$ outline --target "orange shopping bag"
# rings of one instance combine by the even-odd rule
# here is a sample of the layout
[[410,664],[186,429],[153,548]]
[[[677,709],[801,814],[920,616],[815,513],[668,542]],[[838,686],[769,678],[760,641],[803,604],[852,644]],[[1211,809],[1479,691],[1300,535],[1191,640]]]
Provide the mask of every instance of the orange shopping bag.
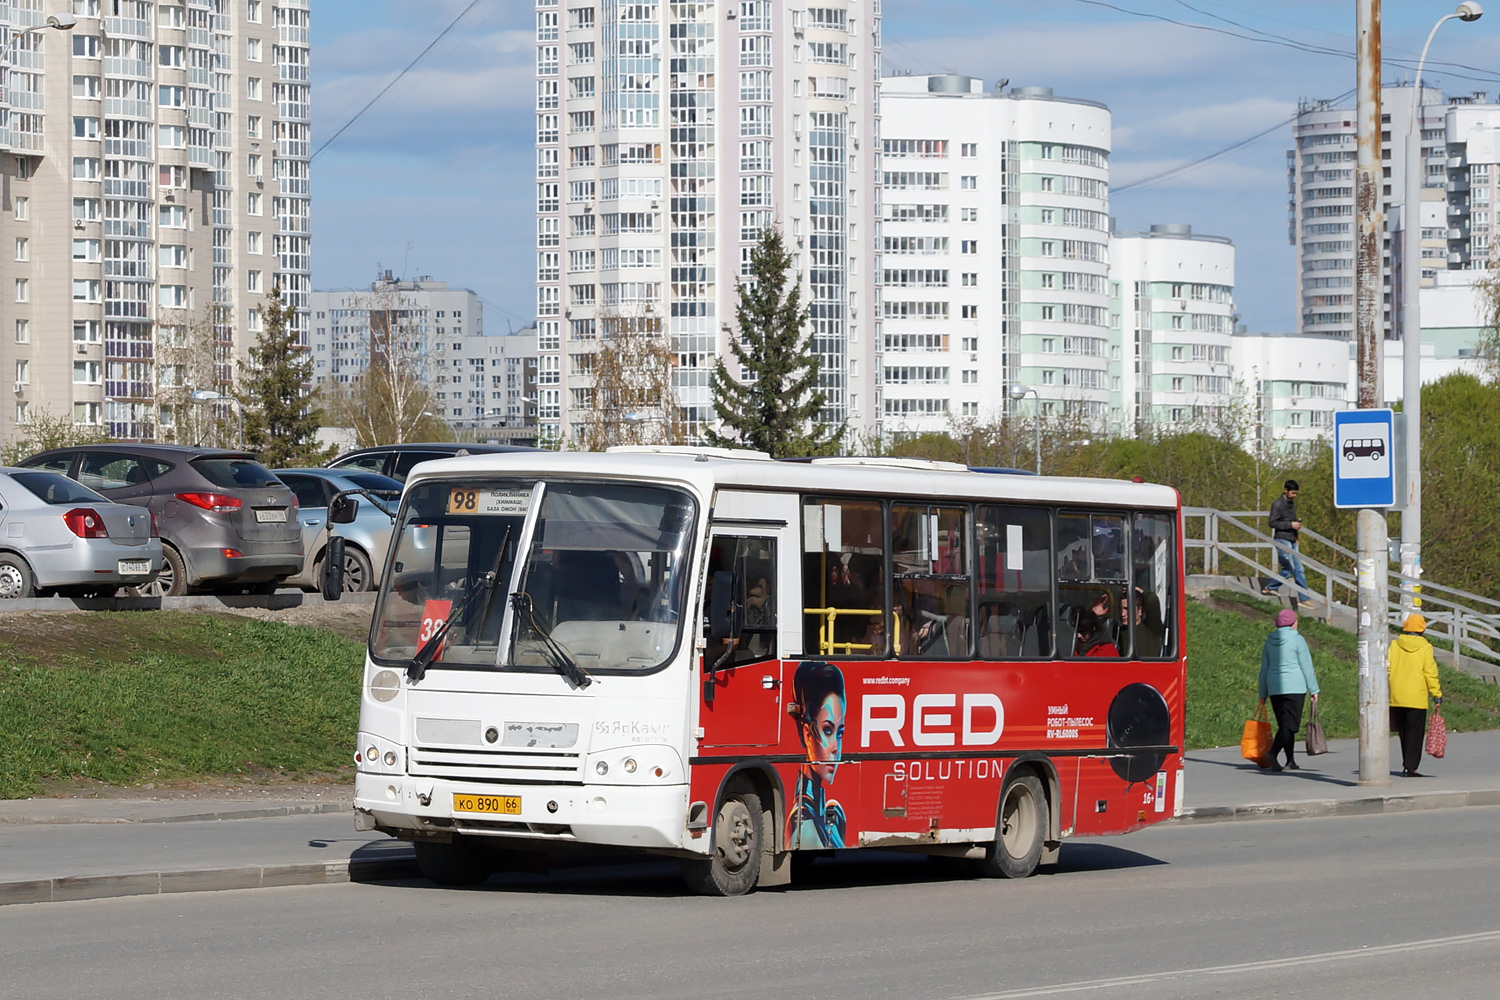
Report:
[[1272,736],[1270,723],[1265,719],[1265,708],[1263,704],[1257,710],[1255,717],[1246,721],[1243,731],[1241,743],[1241,753],[1243,758],[1253,761],[1259,768],[1269,768]]

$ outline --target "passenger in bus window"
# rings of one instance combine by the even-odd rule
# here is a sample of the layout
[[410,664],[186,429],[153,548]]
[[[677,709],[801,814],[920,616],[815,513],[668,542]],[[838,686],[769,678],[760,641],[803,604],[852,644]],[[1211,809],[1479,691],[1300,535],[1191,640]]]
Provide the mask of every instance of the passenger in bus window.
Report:
[[840,760],[845,724],[846,700],[844,677],[836,665],[820,661],[805,661],[798,666],[793,682],[793,702],[786,707],[797,727],[798,736],[808,757],[800,769],[795,796],[786,821],[785,842],[791,848],[840,848],[845,846],[846,816],[841,804],[827,797],[827,788],[833,784]]
[[1120,656],[1118,648],[1111,640],[1104,627],[1105,620],[1091,610],[1080,614],[1077,624],[1077,644],[1075,648],[1075,655],[1082,657],[1117,658]]
[[[1162,656],[1165,648],[1166,626],[1162,619],[1160,601],[1154,593],[1147,592],[1141,587],[1134,588],[1133,615],[1135,648],[1137,658],[1158,658]],[[1122,607],[1121,614],[1122,625],[1131,613],[1129,609]]]

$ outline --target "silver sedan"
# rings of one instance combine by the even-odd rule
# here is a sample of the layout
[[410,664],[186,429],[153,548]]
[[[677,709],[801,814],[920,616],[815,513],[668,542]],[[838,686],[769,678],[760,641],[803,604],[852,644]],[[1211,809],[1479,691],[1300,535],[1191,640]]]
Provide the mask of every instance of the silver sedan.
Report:
[[121,585],[137,585],[153,580],[163,567],[162,546],[151,512],[144,507],[113,503],[91,489],[54,471],[0,467],[0,599],[30,597],[54,591],[72,596],[109,596]]
[[[314,591],[320,587],[329,536],[327,506],[332,497],[342,491],[360,489],[371,490],[395,505],[404,486],[401,482],[379,474],[353,469],[299,468],[275,470],[274,474],[296,493],[303,533],[305,560],[302,572],[288,579],[287,584]],[[393,530],[392,519],[362,497],[355,522],[337,526],[337,534],[346,539],[343,570],[345,592],[374,591],[385,562]]]

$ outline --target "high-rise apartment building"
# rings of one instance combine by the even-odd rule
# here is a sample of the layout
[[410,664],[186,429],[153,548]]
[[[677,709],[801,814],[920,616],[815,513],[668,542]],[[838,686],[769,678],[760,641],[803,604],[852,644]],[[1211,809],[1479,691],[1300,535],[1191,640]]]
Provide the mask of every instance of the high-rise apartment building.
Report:
[[801,277],[829,423],[872,428],[877,416],[874,349],[879,332],[878,274],[880,1],[866,0],[537,0],[537,291],[540,416],[546,434],[573,437],[594,406],[593,353],[622,329],[669,338],[677,357],[673,388],[689,429],[700,430],[714,422],[709,379],[717,359],[728,355],[737,293],[751,250],[765,226],[780,226]]
[[1111,430],[1128,436],[1221,423],[1237,394],[1231,352],[1234,323],[1235,247],[1227,238],[1194,234],[1189,225],[1153,225],[1144,233],[1115,233],[1112,239],[1110,276],[1115,335],[1110,349],[1112,357],[1118,356],[1119,371],[1111,373]]
[[[76,26],[17,34],[40,24],[67,0],[0,1],[0,40],[8,53],[0,112],[0,166],[4,187],[0,218],[0,374],[13,402],[0,407],[0,436],[7,438],[41,409],[126,439],[170,438],[185,389],[225,389],[256,340],[265,294],[277,285],[294,308],[293,327],[306,337],[310,284],[310,155],[309,0],[70,0]],[[179,385],[184,367],[162,361],[191,342],[213,359],[204,385]]]
[[1007,387],[1022,384],[1039,395],[1022,406],[1040,405],[1043,415],[1071,411],[1101,423],[1108,418],[1111,398],[1108,177],[1111,122],[1109,109],[1098,102],[1059,97],[1043,86],[986,90],[978,79],[952,74],[886,78],[882,83],[883,207],[881,235],[884,321],[881,394],[883,429],[889,432],[943,430],[952,418],[993,419],[1009,406]]

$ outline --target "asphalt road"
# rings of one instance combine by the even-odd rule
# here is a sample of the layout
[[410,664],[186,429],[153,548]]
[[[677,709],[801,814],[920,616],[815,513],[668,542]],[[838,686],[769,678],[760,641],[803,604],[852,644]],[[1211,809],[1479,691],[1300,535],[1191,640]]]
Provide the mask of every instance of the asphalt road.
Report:
[[799,886],[726,901],[686,896],[670,864],[574,867],[548,876],[512,876],[475,891],[438,890],[423,883],[286,888],[0,907],[0,997],[131,997],[587,997],[986,998],[1033,997],[1143,998],[1283,996],[1395,1000],[1417,995],[1493,998],[1500,982],[1500,807],[1393,815],[1158,828],[1115,840],[1070,842],[1058,866],[1022,882],[953,880],[922,859],[873,854],[815,865]]

